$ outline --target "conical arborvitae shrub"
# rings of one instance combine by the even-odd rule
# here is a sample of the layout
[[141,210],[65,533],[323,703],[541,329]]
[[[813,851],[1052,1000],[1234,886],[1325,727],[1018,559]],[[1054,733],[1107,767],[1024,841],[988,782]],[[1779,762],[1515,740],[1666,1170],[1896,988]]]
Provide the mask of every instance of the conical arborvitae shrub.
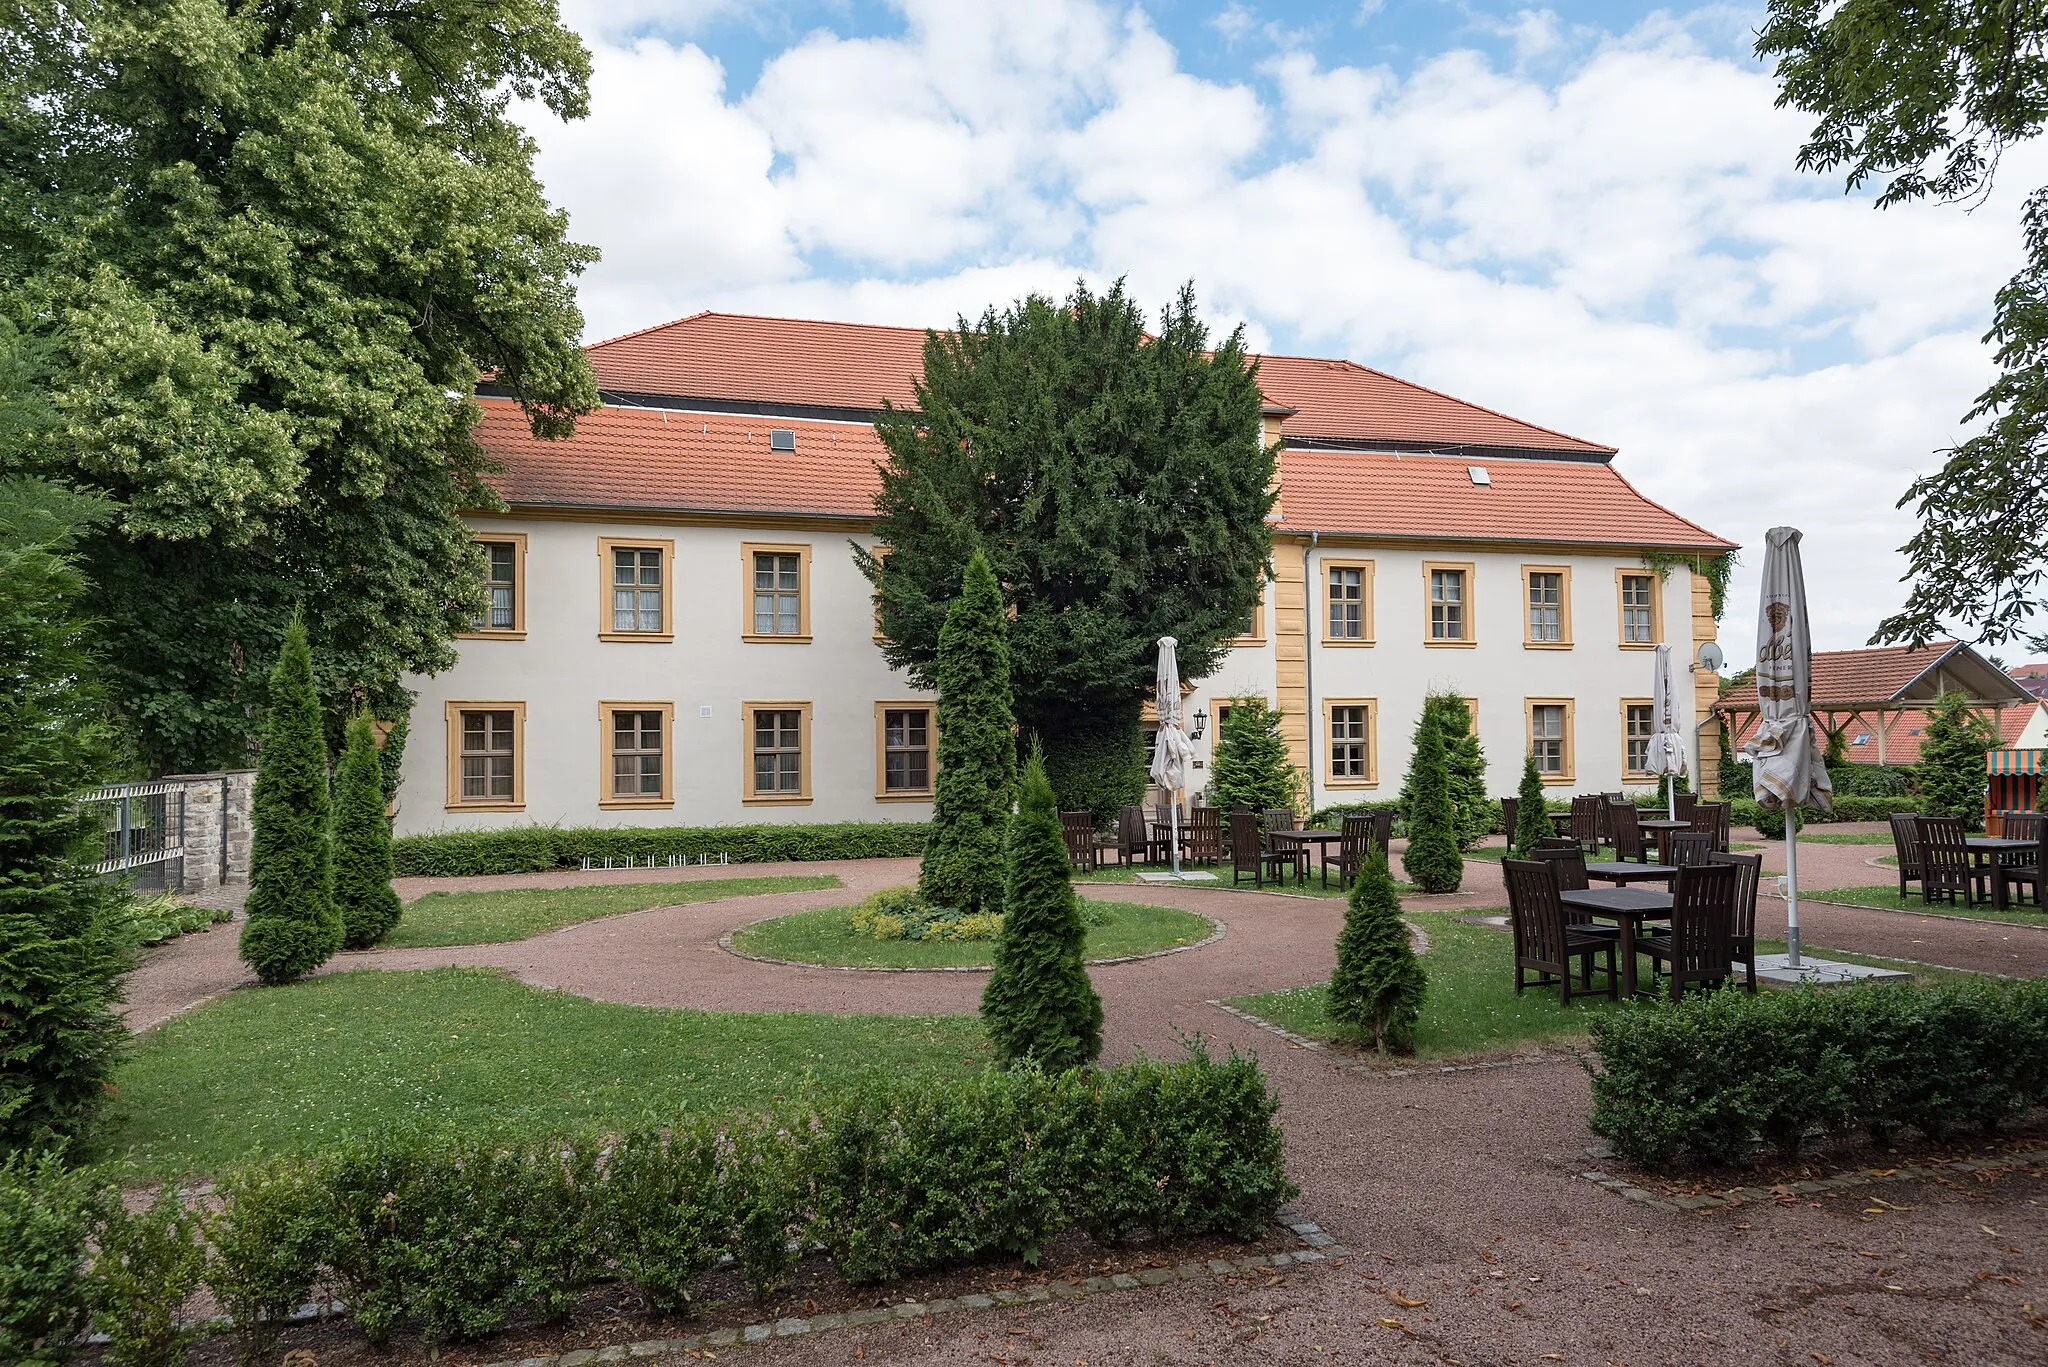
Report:
[[1555,833],[1545,805],[1545,791],[1533,752],[1525,755],[1525,763],[1520,785],[1516,827],[1509,835],[1509,843],[1514,857],[1529,859],[1543,840]]
[[1415,758],[1410,771],[1412,788],[1408,817],[1408,844],[1402,859],[1409,878],[1422,892],[1434,894],[1456,892],[1462,881],[1462,858],[1459,851],[1455,816],[1449,791],[1448,763],[1442,732],[1428,715],[1417,731]]
[[1016,785],[1015,744],[1007,622],[1000,588],[984,556],[976,551],[963,574],[961,593],[951,604],[940,635],[936,665],[938,749],[933,815],[921,866],[919,890],[928,903],[971,913],[997,912],[1002,907],[1005,834]]
[[332,897],[327,754],[303,619],[295,615],[287,628],[280,657],[270,679],[269,708],[252,800],[251,886],[245,906],[247,919],[240,940],[240,956],[265,983],[280,984],[304,975],[329,959],[341,944],[342,928]]
[[1042,753],[1035,747],[1022,777],[1019,807],[1009,827],[1003,925],[981,1006],[982,1019],[998,1060],[1007,1064],[1031,1060],[1051,1070],[1092,1064],[1101,1051],[1102,1006],[1083,965],[1084,931],[1052,789],[1045,774]]
[[390,882],[394,872],[390,825],[373,722],[368,714],[357,714],[348,725],[344,750],[336,770],[333,824],[333,898],[343,929],[343,944],[350,949],[367,949],[384,938],[401,917],[401,902]]
[[1284,714],[1259,695],[1232,696],[1223,706],[1227,708],[1211,758],[1210,775],[1210,803],[1226,811],[1242,806],[1258,811],[1295,806],[1296,780],[1281,727]]
[[1413,1047],[1414,1028],[1427,987],[1427,977],[1413,950],[1408,927],[1401,917],[1397,890],[1384,854],[1375,853],[1358,871],[1336,947],[1336,963],[1327,994],[1329,1016],[1381,1051],[1410,1052]]

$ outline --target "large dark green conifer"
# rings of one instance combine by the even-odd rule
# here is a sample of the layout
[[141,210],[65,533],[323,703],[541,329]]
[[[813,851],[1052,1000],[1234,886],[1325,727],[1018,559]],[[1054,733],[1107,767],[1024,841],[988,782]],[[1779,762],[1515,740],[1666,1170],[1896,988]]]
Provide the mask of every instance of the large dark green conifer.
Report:
[[1555,833],[1545,802],[1545,792],[1533,752],[1525,755],[1525,764],[1520,786],[1516,828],[1509,833],[1509,843],[1515,857],[1529,859],[1543,839]]
[[342,925],[333,903],[327,754],[304,621],[295,615],[287,625],[283,647],[269,682],[269,710],[252,801],[251,883],[239,955],[266,983],[284,983],[318,968],[341,946]]
[[1413,1048],[1414,1028],[1427,987],[1426,975],[1413,950],[1409,929],[1401,917],[1397,890],[1385,854],[1376,852],[1359,868],[1335,950],[1337,960],[1328,990],[1328,1015],[1382,1052],[1407,1052]]
[[1984,816],[1983,799],[1987,785],[1985,751],[1997,743],[1996,733],[1986,719],[1972,711],[1964,694],[1950,692],[1940,697],[1932,708],[1920,747],[1916,776],[1924,815],[1960,817],[1968,830],[1982,830]]
[[373,947],[396,925],[401,913],[400,899],[390,883],[394,872],[391,836],[373,720],[361,712],[349,721],[344,752],[336,770],[333,825],[334,905],[343,927],[343,944],[351,950]]
[[1455,892],[1462,882],[1462,858],[1459,851],[1455,814],[1450,797],[1448,763],[1443,735],[1435,717],[1425,710],[1423,721],[1417,728],[1415,753],[1410,772],[1411,795],[1407,816],[1408,844],[1402,859],[1409,879],[1427,894]]
[[1227,810],[1241,806],[1262,811],[1294,805],[1298,785],[1280,729],[1283,713],[1264,698],[1255,695],[1230,697],[1211,760],[1209,804]]
[[936,671],[939,696],[937,711],[938,749],[933,816],[921,867],[919,890],[929,903],[968,912],[993,912],[1002,908],[1004,841],[1017,780],[1007,627],[1001,591],[985,557],[978,551],[970,558],[940,637]]
[[1484,756],[1467,700],[1450,690],[1436,690],[1426,695],[1423,711],[1418,720],[1410,767],[1399,796],[1404,822],[1412,830],[1414,823],[1413,802],[1415,757],[1420,755],[1420,731],[1425,722],[1433,722],[1441,733],[1446,759],[1446,771],[1456,842],[1460,851],[1471,848],[1493,827],[1492,805],[1486,797]]
[[1009,830],[1003,927],[981,1005],[982,1019],[998,1060],[1008,1064],[1030,1059],[1052,1070],[1092,1064],[1101,1050],[1102,1006],[1083,965],[1084,931],[1051,785],[1045,776],[1042,752],[1035,745],[1020,784],[1020,803]]

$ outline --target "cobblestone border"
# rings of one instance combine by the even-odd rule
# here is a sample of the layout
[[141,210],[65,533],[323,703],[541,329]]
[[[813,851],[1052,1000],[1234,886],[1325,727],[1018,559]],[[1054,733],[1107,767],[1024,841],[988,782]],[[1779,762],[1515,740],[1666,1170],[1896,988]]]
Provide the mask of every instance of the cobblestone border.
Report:
[[1838,1172],[1822,1179],[1802,1180],[1765,1187],[1737,1187],[1715,1194],[1662,1195],[1595,1168],[1577,1174],[1580,1178],[1646,1208],[1672,1213],[1700,1211],[1761,1203],[1776,1203],[1787,1197],[1811,1196],[1862,1186],[1931,1179],[1949,1174],[2005,1170],[2048,1162],[2048,1144],[2020,1152],[1983,1159],[1962,1159],[1951,1162],[1922,1164],[1890,1169],[1860,1169]]
[[742,1347],[777,1339],[856,1328],[897,1321],[922,1321],[963,1312],[1085,1298],[1247,1273],[1273,1272],[1347,1257],[1350,1252],[1299,1211],[1288,1207],[1279,1212],[1280,1219],[1301,1244],[1295,1251],[1257,1254],[1241,1258],[1185,1262],[1173,1267],[1091,1277],[1077,1281],[1059,1280],[1018,1290],[1008,1289],[921,1301],[908,1300],[891,1306],[803,1317],[788,1317],[673,1339],[658,1339],[489,1363],[483,1367],[583,1367],[587,1364],[662,1358]]
[[[991,966],[951,965],[913,966],[859,965],[837,965],[785,959],[753,954],[739,950],[732,944],[732,936],[751,927],[800,913],[787,913],[783,916],[765,917],[722,935],[717,942],[720,949],[736,958],[772,966],[870,973],[989,973]],[[1196,911],[1176,907],[1170,908],[1210,922],[1213,930],[1206,938],[1192,944],[1174,946],[1135,955],[1086,960],[1084,966],[1109,966],[1139,962],[1197,950],[1216,943],[1226,936],[1226,927],[1219,919]]]
[[1467,1063],[1399,1068],[1385,1068],[1343,1061],[1329,1046],[1327,1042],[1303,1036],[1219,999],[1209,999],[1205,1003],[1255,1027],[1276,1035],[1294,1046],[1322,1053],[1341,1071],[1391,1078],[1401,1078],[1481,1071],[1536,1064],[1549,1064],[1578,1061],[1575,1054],[1544,1051],[1524,1056]]

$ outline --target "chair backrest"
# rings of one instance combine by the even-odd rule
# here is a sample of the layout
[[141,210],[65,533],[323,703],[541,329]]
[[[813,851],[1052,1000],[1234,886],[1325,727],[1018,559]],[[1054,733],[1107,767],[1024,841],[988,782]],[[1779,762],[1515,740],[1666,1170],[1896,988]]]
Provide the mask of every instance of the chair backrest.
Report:
[[1571,830],[1574,839],[1583,845],[1595,845],[1602,838],[1599,826],[1600,798],[1590,795],[1581,795],[1573,797],[1571,807]]
[[1904,877],[1916,879],[1921,876],[1923,861],[1919,829],[1920,818],[1915,814],[1891,814],[1889,821],[1898,867]]
[[1916,821],[1922,856],[1923,877],[1940,879],[1951,884],[1959,877],[1967,882],[1971,872],[1971,862],[1962,818],[1921,816]]
[[[1583,891],[1590,887],[1584,851],[1573,841],[1561,847],[1539,848],[1530,855],[1532,860],[1549,864],[1553,870],[1556,886],[1559,891]],[[1568,913],[1568,919],[1591,919],[1586,916],[1571,918]]]
[[1512,843],[1518,824],[1519,808],[1519,798],[1511,796],[1501,799],[1502,820],[1501,825],[1502,832],[1508,839]]
[[1127,856],[1144,851],[1150,844],[1148,825],[1142,806],[1135,804],[1122,806],[1119,817],[1118,838],[1120,850]]
[[1556,973],[1567,972],[1564,948],[1564,905],[1557,900],[1557,876],[1550,865],[1539,859],[1502,859],[1501,876],[1508,888],[1508,918],[1515,928],[1515,963]]
[[1674,997],[1681,995],[1687,982],[1721,981],[1728,976],[1732,957],[1738,871],[1733,865],[1714,863],[1680,868],[1673,885],[1671,978]]
[[1374,815],[1369,813],[1355,813],[1344,816],[1341,828],[1339,853],[1341,862],[1347,867],[1355,869],[1360,866],[1371,856],[1374,846]]
[[1673,832],[1666,836],[1665,849],[1668,862],[1680,868],[1708,862],[1708,857],[1714,853],[1714,838],[1711,834],[1696,832]]
[[1547,851],[1574,851],[1583,854],[1583,849],[1573,837],[1556,835],[1541,838],[1536,849],[1532,854]]
[[1762,858],[1761,854],[1715,852],[1707,856],[1706,863],[1730,865],[1737,870],[1736,888],[1733,907],[1732,935],[1738,938],[1754,940],[1756,908],[1761,876]]
[[1639,860],[1643,852],[1641,833],[1639,825],[1640,813],[1633,803],[1624,802],[1609,804],[1609,826],[1618,859]]
[[1600,801],[1599,810],[1599,833],[1603,842],[1611,844],[1612,836],[1611,809],[1613,805],[1629,801],[1627,795],[1621,791],[1598,793]]
[[1092,812],[1060,812],[1062,831],[1070,861],[1083,862],[1092,856],[1094,841],[1094,829]]
[[1373,839],[1378,849],[1383,852],[1390,852],[1394,814],[1390,809],[1371,813],[1373,820]]
[[1679,793],[1675,795],[1674,804],[1675,819],[1687,820],[1691,819],[1698,804],[1697,795],[1689,793]]
[[2005,814],[2002,822],[2004,838],[2038,842],[2041,838],[2042,817],[2040,813],[2024,812]]
[[1269,809],[1263,813],[1266,831],[1289,831],[1299,829],[1299,819],[1292,809]]
[[1259,869],[1264,827],[1256,815],[1247,811],[1232,811],[1229,820],[1229,846],[1234,869],[1238,871],[1254,871]]
[[[1160,822],[1172,822],[1176,817],[1177,802],[1155,804],[1153,819]],[[1180,817],[1185,825],[1185,817],[1184,812]]]
[[1192,810],[1189,843],[1189,856],[1196,861],[1214,861],[1223,858],[1224,844],[1223,813],[1217,808],[1202,806]]

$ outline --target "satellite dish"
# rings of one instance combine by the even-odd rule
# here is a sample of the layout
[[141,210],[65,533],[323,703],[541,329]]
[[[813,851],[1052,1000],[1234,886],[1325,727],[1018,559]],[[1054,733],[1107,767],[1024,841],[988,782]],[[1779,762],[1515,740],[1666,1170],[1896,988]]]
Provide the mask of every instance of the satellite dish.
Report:
[[1725,661],[1724,653],[1716,642],[1710,640],[1702,644],[1698,653],[1698,666],[1705,671],[1718,674]]

